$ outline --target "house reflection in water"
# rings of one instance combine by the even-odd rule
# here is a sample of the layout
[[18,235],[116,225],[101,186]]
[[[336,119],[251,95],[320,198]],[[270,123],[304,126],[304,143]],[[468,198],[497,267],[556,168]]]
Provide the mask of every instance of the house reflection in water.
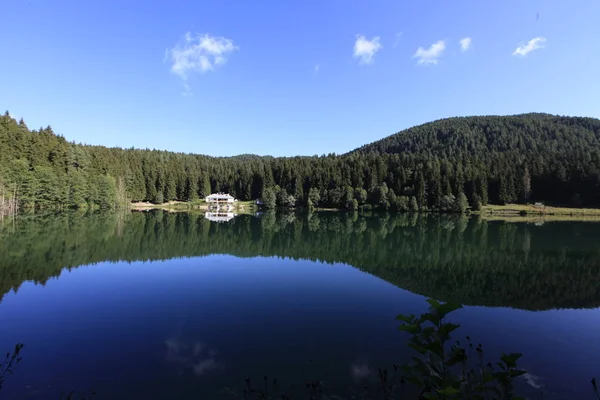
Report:
[[206,212],[205,214],[205,218],[211,221],[216,222],[227,222],[234,218],[237,215],[231,212]]

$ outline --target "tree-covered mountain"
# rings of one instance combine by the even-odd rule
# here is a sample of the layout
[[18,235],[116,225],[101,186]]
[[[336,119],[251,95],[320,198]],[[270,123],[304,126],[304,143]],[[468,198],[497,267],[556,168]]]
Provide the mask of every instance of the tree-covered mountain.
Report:
[[481,116],[446,118],[407,129],[370,144],[365,145],[353,151],[361,153],[375,152],[380,154],[409,152],[415,154],[426,154],[449,158],[458,155],[477,157],[484,155],[488,152],[494,153],[515,152],[527,157],[548,154],[566,154],[574,150],[585,150],[587,146],[598,147],[600,143],[600,120],[592,118],[564,117],[537,113],[509,116]]
[[21,208],[77,208],[91,206],[105,208],[131,200],[145,200],[158,203],[171,200],[191,201],[215,191],[228,192],[243,201],[262,197],[266,206],[342,207],[351,209],[376,207],[388,210],[421,210],[459,211],[468,205],[475,208],[485,204],[541,201],[555,204],[600,207],[600,120],[535,114],[505,116],[450,118],[412,128],[346,154],[305,157],[265,157],[250,155],[231,157],[214,157],[154,150],[123,149],[75,144],[54,133],[50,127],[30,130],[22,120],[18,122],[7,113],[0,118],[0,188],[6,199],[16,192]]

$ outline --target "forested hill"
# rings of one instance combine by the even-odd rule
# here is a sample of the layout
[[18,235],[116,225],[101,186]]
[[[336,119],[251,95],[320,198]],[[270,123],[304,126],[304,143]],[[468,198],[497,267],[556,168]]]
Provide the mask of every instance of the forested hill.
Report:
[[600,120],[592,118],[554,116],[549,114],[532,113],[512,116],[482,116],[447,118],[410,128],[354,150],[353,152],[362,153],[374,152],[379,154],[404,152],[434,155],[438,157],[455,157],[458,152],[475,156],[482,156],[490,152],[504,152],[511,151],[520,152],[526,157],[546,153],[564,153],[575,150],[582,150],[589,146],[597,148],[600,146]]
[[157,203],[173,200],[192,201],[215,191],[227,192],[242,200],[261,198],[267,207],[309,207],[373,208],[404,211],[464,211],[467,205],[475,209],[487,203],[542,202],[563,205],[600,207],[600,120],[539,114],[499,117],[471,117],[446,119],[415,127],[344,155],[301,157],[264,157],[252,155],[233,157],[213,157],[152,150],[110,148],[71,143],[48,127],[31,131],[22,119],[19,123],[7,113],[0,117],[0,200],[17,196],[20,208],[107,208],[130,201],[146,200]]

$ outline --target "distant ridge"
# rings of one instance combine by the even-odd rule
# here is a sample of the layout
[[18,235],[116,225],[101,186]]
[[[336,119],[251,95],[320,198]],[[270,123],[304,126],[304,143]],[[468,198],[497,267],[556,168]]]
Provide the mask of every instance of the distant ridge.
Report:
[[[544,146],[544,143],[536,143],[545,140],[570,143],[576,138],[586,137],[586,144],[596,146],[600,145],[600,120],[594,118],[561,116],[542,113],[527,113],[507,116],[492,115],[482,116],[454,117],[437,120],[412,127],[371,143],[362,146],[348,153],[398,153],[405,152],[418,153],[439,151],[447,154],[448,147],[463,146],[472,146],[471,150],[475,153],[487,150],[494,151],[509,150],[506,144],[510,144],[510,150],[528,151],[527,143]],[[559,132],[563,133],[562,138],[555,134]],[[507,134],[513,137],[508,139]]]

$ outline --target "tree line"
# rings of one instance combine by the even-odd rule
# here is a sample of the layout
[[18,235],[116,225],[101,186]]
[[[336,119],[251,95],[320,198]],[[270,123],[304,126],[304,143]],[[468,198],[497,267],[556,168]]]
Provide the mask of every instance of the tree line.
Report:
[[439,211],[462,212],[469,207],[475,210],[488,203],[496,204],[538,202],[562,205],[600,207],[600,119],[563,117],[541,114],[506,116],[450,118],[415,127],[342,155],[283,157],[263,157],[251,155],[232,157],[214,157],[155,150],[111,148],[73,143],[53,131],[51,127],[30,130],[22,119],[18,122],[7,113],[0,118],[0,187],[7,198],[15,194],[22,209],[112,208],[134,201],[164,202],[173,200],[194,201],[213,192],[226,192],[242,200],[261,199],[266,208],[280,207],[370,209],[405,211]]
[[600,251],[596,243],[596,227],[589,223],[549,223],[542,227],[455,216],[408,213],[404,214],[336,213],[264,213],[260,218],[242,215],[225,224],[208,221],[203,214],[156,212],[73,212],[19,217],[13,222],[0,224],[0,298],[10,290],[17,290],[24,281],[32,281],[43,284],[63,270],[101,262],[127,262],[227,254],[243,257],[281,257],[319,262],[349,264],[404,289],[437,299],[471,305],[498,306],[540,310],[552,308],[592,308],[600,306]]

